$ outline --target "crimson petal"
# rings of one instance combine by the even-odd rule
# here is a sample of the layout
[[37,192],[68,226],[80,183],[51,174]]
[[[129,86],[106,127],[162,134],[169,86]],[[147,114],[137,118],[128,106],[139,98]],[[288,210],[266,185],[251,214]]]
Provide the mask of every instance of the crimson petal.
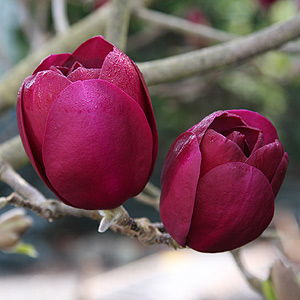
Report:
[[271,186],[269,182],[262,172],[255,168],[246,164],[238,162],[233,162],[218,166],[210,171],[200,179],[197,190],[197,194],[191,226],[186,243],[189,247],[201,252],[219,252],[231,250],[239,247],[257,238],[268,226],[273,216],[274,210],[274,196]]
[[275,141],[278,137],[277,132],[274,126],[268,119],[261,115],[255,112],[243,109],[240,109],[236,110],[228,110],[229,113],[235,114],[241,117],[248,125],[252,127],[257,128],[262,131],[263,131],[264,135],[264,140],[265,144],[267,144]]
[[81,44],[73,53],[64,64],[65,67],[71,68],[74,63],[77,62],[81,63],[84,67],[89,68],[101,68],[103,62],[106,56],[109,52],[113,50],[113,45],[105,40],[100,36],[96,36]]
[[41,165],[43,165],[42,160],[42,147],[44,136],[45,126],[49,111],[53,102],[59,93],[71,83],[64,75],[48,70],[46,71],[42,71],[31,77],[25,80],[22,96],[22,109],[24,121],[24,125],[27,137],[30,142],[30,147],[35,160]]
[[289,158],[287,153],[285,152],[279,165],[275,173],[271,183],[275,198],[278,193],[283,182],[287,169],[289,161]]
[[121,205],[124,201],[141,192],[147,181],[152,159],[152,135],[146,118],[142,110],[136,102],[114,85],[102,80],[95,79],[83,81],[77,81],[62,91],[53,104],[48,117],[43,147],[43,160],[47,176],[49,180],[59,194],[73,206],[88,209],[111,209]]
[[71,53],[61,53],[63,54],[59,54],[51,55],[47,57],[40,63],[38,67],[34,70],[33,75],[40,71],[49,70],[51,66],[62,66],[67,60],[71,55]]
[[200,175],[203,176],[209,171],[219,165],[230,162],[246,162],[246,157],[238,145],[229,139],[225,137],[221,134],[209,128],[206,133],[203,137],[202,141],[200,145],[200,150],[202,155],[201,170]]
[[186,132],[179,136],[172,146],[167,156],[162,173],[161,180],[162,192],[160,206],[160,213],[162,221],[167,230],[172,236],[178,244],[184,246],[189,229],[192,217],[197,185],[200,171],[201,156],[196,136],[190,132]]
[[246,163],[257,168],[262,171],[268,179],[270,183],[271,182],[274,176],[276,170],[280,163],[282,159],[283,153],[283,147],[279,140],[275,140],[275,142],[266,145],[252,153],[248,159],[247,159]]

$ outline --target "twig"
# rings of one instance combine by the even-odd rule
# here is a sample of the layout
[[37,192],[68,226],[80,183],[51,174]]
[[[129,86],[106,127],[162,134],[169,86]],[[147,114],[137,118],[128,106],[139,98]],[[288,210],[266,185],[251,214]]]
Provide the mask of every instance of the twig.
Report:
[[66,1],[64,0],[52,0],[51,3],[52,12],[52,16],[54,24],[55,31],[58,33],[63,33],[67,31],[69,27],[69,24],[66,9]]
[[240,255],[240,249],[236,249],[231,251],[230,251],[237,265],[242,273],[244,277],[252,288],[260,294],[263,295],[262,283],[260,279],[248,272],[243,263],[242,262]]
[[105,35],[106,39],[112,43],[121,50],[124,51],[126,48],[128,28],[129,24],[131,8],[131,4],[132,0],[111,0],[111,8],[109,17],[106,26]]
[[29,160],[25,152],[19,135],[1,144],[0,145],[0,161],[4,161],[10,164],[13,168],[18,169],[19,169],[27,164],[28,164]]
[[164,59],[160,59],[153,61],[138,64],[145,77],[146,82],[150,85],[175,80],[218,69],[238,63],[257,55],[279,47],[287,42],[300,36],[300,12],[295,17],[288,21],[283,23],[275,24],[265,29],[249,35],[221,44]]
[[37,205],[42,203],[46,200],[44,196],[36,189],[30,185],[16,172],[13,169],[10,165],[3,161],[0,161],[0,180],[4,182],[12,188],[12,189],[26,198],[30,198],[33,203],[37,204]]
[[161,244],[165,244],[175,249],[181,248],[168,233],[163,232],[162,228],[163,228],[162,224],[152,224],[147,218],[139,219],[135,219],[131,218],[126,210],[122,206],[114,210],[109,211],[105,211],[104,220],[98,210],[87,210],[74,208],[54,199],[47,199],[37,190],[28,183],[19,175],[5,162],[0,162],[0,180],[2,180],[16,191],[7,197],[0,198],[0,207],[10,204],[32,210],[44,218],[50,221],[66,216],[85,217],[96,220],[101,221],[101,225],[106,218],[109,222],[110,220],[109,226],[113,231],[117,231],[132,238],[136,238],[141,242],[146,245]]
[[24,79],[31,74],[43,58],[51,54],[57,53],[68,52],[72,51],[82,42],[94,35],[104,34],[104,27],[108,13],[109,15],[110,5],[108,3],[89,15],[84,19],[71,26],[69,30],[62,34],[57,35],[47,42],[37,50],[33,52],[5,74],[0,80],[0,112],[6,108],[15,104],[17,97],[17,93]]
[[223,42],[231,40],[237,37],[235,35],[200,24],[197,24],[181,18],[169,15],[156,11],[141,7],[134,11],[134,14],[139,18],[143,20],[159,26],[162,28],[167,28],[178,33],[187,34],[193,36],[195,36],[214,43],[219,42]]

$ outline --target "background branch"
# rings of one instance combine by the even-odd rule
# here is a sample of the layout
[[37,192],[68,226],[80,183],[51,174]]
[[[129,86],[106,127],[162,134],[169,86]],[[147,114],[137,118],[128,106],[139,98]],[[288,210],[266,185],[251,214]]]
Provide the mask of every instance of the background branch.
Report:
[[53,19],[55,29],[57,33],[62,33],[66,32],[69,27],[69,25],[66,8],[66,1],[64,0],[51,0],[52,19]]
[[110,15],[107,21],[105,33],[105,38],[112,43],[122,51],[126,50],[127,38],[128,28],[129,24],[132,0],[111,0],[111,6]]
[[150,85],[179,79],[195,75],[201,73],[226,67],[243,61],[254,56],[279,47],[287,42],[300,36],[300,12],[296,16],[287,22],[275,24],[263,30],[251,34],[225,43],[167,58],[138,64],[145,77],[146,82]]

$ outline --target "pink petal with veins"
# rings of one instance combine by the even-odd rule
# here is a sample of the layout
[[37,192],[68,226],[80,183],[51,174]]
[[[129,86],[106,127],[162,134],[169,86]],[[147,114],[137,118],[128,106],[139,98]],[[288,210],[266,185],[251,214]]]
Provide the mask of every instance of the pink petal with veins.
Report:
[[145,185],[149,176],[152,160],[152,134],[144,113],[136,102],[114,85],[102,80],[95,79],[83,81],[77,81],[62,91],[53,104],[48,117],[43,147],[43,160],[47,176],[49,180],[59,194],[73,206],[88,209],[111,209],[121,205],[124,201],[141,192]]
[[179,245],[185,245],[186,238],[190,227],[194,206],[197,185],[199,177],[201,160],[201,156],[196,136],[190,132],[186,132],[179,136],[172,146],[167,156],[162,173],[161,180],[162,192],[160,206],[160,213],[162,221],[167,230]]
[[267,227],[272,219],[274,211],[274,196],[271,186],[269,182],[262,172],[255,168],[246,164],[238,162],[233,162],[218,166],[210,171],[199,181],[193,216],[189,233],[187,238],[186,245],[198,251],[205,252],[219,252],[231,250],[250,242],[259,236]]

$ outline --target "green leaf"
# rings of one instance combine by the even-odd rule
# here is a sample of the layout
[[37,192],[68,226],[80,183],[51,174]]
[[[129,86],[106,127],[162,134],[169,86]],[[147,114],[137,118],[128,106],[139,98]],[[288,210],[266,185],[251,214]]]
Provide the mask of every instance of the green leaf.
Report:
[[269,279],[265,281],[264,282],[262,288],[263,286],[263,293],[267,300],[277,300],[277,298],[276,298],[274,290],[270,279]]
[[19,243],[15,249],[14,251],[16,254],[20,254],[28,256],[33,258],[37,258],[38,257],[38,253],[36,249],[33,245],[24,243]]

